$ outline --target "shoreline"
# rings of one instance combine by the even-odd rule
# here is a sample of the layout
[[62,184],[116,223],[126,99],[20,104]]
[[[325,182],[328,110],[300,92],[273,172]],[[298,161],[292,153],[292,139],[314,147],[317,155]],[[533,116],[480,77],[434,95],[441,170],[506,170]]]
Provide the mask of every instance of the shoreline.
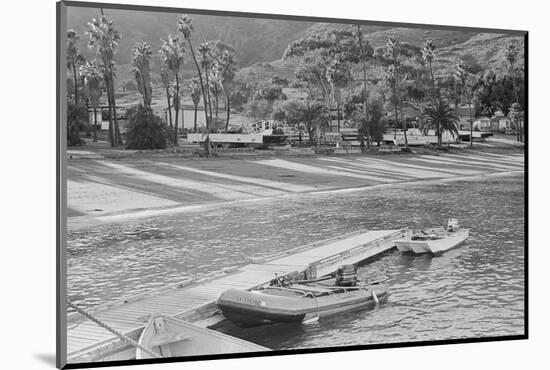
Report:
[[460,181],[478,181],[492,178],[524,176],[524,170],[518,170],[514,171],[509,171],[457,177],[407,181],[352,187],[312,191],[308,192],[294,193],[268,197],[253,198],[231,201],[180,206],[174,206],[131,212],[124,212],[94,216],[87,215],[67,218],[67,231],[75,231],[90,227],[112,223],[122,223],[149,217],[155,217],[165,215],[171,215],[212,209],[212,208],[267,201],[279,199],[287,199],[299,197],[310,197],[318,195],[341,194],[346,194],[363,191],[385,189],[394,187],[398,188],[406,186],[435,185]]
[[[204,149],[197,144],[182,144],[177,147],[171,147],[163,149],[149,150],[116,148],[91,142],[87,142],[83,145],[67,147],[67,161],[86,159],[111,159],[134,158],[182,158],[196,160],[213,160],[246,158],[255,156],[259,157],[282,156],[287,157],[344,156],[362,155],[367,156],[394,156],[422,154],[429,154],[436,155],[447,153],[500,153],[525,152],[525,144],[506,138],[501,138],[497,136],[481,141],[475,141],[472,149],[468,142],[457,144],[450,144],[449,150],[440,150],[433,148],[427,148],[423,146],[410,146],[411,152],[406,152],[402,150],[394,151],[379,151],[380,147],[374,145],[363,152],[360,147],[347,147],[343,146],[339,148],[322,144],[318,146],[299,146],[262,149],[246,148],[231,148],[227,149],[219,148],[215,156],[208,157]],[[400,145],[398,148],[403,149]]]

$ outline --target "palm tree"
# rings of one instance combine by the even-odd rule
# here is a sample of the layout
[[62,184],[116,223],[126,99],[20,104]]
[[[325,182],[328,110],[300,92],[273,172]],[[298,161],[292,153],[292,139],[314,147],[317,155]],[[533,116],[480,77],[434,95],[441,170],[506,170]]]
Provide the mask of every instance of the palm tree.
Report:
[[206,99],[208,103],[209,112],[211,121],[213,116],[212,113],[212,107],[210,95],[209,68],[212,63],[211,51],[211,47],[209,43],[201,43],[198,48],[198,50],[200,57],[199,63],[202,68],[204,72],[205,80],[205,85]]
[[[340,131],[340,114],[342,99],[341,89],[349,85],[353,78],[351,71],[351,66],[340,58],[336,58],[327,66],[326,77],[331,86],[333,97],[336,104],[337,111],[338,131]],[[366,94],[366,84],[364,84],[363,94]],[[365,109],[363,109],[363,116],[365,113]],[[368,130],[366,136],[369,137]],[[365,106],[365,99],[363,106]],[[366,77],[365,73],[364,77]],[[369,148],[370,144],[368,144]]]
[[217,119],[219,115],[219,97],[222,92],[221,81],[221,77],[219,74],[219,70],[215,64],[210,71],[209,84],[210,92],[214,98],[215,116]]
[[431,95],[434,100],[435,98],[436,90],[432,64],[434,57],[435,46],[432,41],[433,40],[429,39],[425,41],[422,51],[422,57],[424,61],[428,63],[431,78],[432,84]]
[[468,101],[469,115],[470,125],[470,147],[473,147],[473,121],[471,105],[472,101],[472,90],[473,88],[471,78],[472,80],[472,76],[467,71],[463,61],[460,61],[456,66],[457,71],[456,75],[458,79],[460,84],[465,92],[466,92],[466,96]]
[[[87,24],[91,27],[87,32],[90,39],[88,46],[96,49],[97,55],[102,62],[105,73],[105,83],[108,95],[109,109],[109,133],[111,146],[118,146],[121,142],[120,131],[118,125],[116,110],[116,106],[114,90],[114,55],[118,47],[118,43],[120,40],[120,35],[113,25],[113,21],[103,15],[98,20],[94,19]],[[113,116],[114,118],[114,128],[113,125]]]
[[160,72],[162,83],[165,89],[167,98],[168,110],[169,120],[169,124],[171,128],[173,127],[172,120],[172,115],[170,99],[171,97],[170,91],[171,79],[171,72],[164,62],[163,61],[160,68],[161,70],[161,72]]
[[93,141],[97,143],[97,108],[99,104],[99,100],[102,94],[102,82],[104,79],[103,73],[100,68],[95,61],[92,61],[80,66],[80,76],[83,77],[84,83],[85,88],[91,104],[93,108],[94,116],[94,136]]
[[422,114],[426,119],[423,129],[424,133],[427,133],[431,128],[435,129],[438,140],[438,146],[441,147],[442,141],[442,133],[447,131],[454,135],[459,136],[458,127],[458,118],[454,109],[444,100],[439,97],[425,107]]
[[178,36],[168,35],[168,41],[162,40],[162,45],[160,51],[162,62],[172,73],[175,76],[176,84],[174,92],[174,98],[173,105],[175,112],[174,139],[174,145],[177,145],[178,118],[180,106],[180,91],[179,76],[180,70],[184,63],[184,56],[185,50]]
[[209,128],[210,122],[208,115],[206,96],[205,85],[202,76],[202,72],[196,57],[191,41],[191,35],[194,28],[191,22],[191,18],[183,14],[179,19],[177,23],[178,27],[178,32],[180,32],[188,43],[199,77],[199,80],[203,97],[203,101],[205,114],[207,132]]
[[[363,44],[363,37],[360,25],[353,25],[354,30],[354,34],[357,40],[359,47],[360,55],[360,59],[362,63],[363,81],[363,95],[364,93],[363,112],[365,122],[367,122],[367,103],[368,99],[367,92],[367,63],[368,59],[372,58],[373,54],[373,49],[365,39],[365,44]],[[367,124],[366,131],[368,139],[367,142],[367,146],[370,147],[370,135],[368,126]],[[338,108],[338,121],[339,119],[339,106]],[[363,142],[363,139],[360,140]]]
[[[509,43],[505,49],[505,58],[507,62],[509,71],[510,72],[513,84],[513,88],[515,97],[515,103],[520,104],[519,99],[518,89],[516,84],[515,73],[515,67],[519,53],[519,51],[515,43]],[[518,141],[522,141],[521,131],[516,127],[516,133]]]
[[152,91],[149,62],[152,54],[150,45],[145,42],[141,43],[137,42],[133,49],[133,54],[132,65],[138,89],[138,91],[143,95],[144,108],[151,108],[152,96]]
[[72,68],[73,75],[74,81],[74,86],[75,104],[78,105],[78,88],[77,63],[80,54],[78,48],[78,43],[79,37],[75,30],[69,29],[71,30],[67,30],[67,52],[68,64],[70,68]]
[[229,123],[230,115],[230,103],[231,97],[233,90],[233,82],[235,75],[237,71],[237,64],[234,58],[234,53],[229,50],[225,50],[222,55],[217,62],[217,73],[219,76],[222,88],[225,95],[226,105],[226,112],[227,112],[225,129],[227,132]]
[[508,64],[508,67],[512,76],[514,91],[516,101],[519,105],[519,98],[515,78],[515,66],[519,52],[518,47],[513,43],[509,43],[505,49],[505,58]]
[[[396,35],[392,35],[386,40],[385,49],[385,55],[389,62],[385,72],[386,81],[392,90],[395,110],[395,122],[394,139],[396,138],[398,122],[398,112],[400,104],[399,87],[399,82],[401,78],[400,73],[400,63],[399,58],[401,51],[400,45]],[[403,130],[405,142],[405,149],[408,150],[408,142],[406,129],[406,120],[403,121]]]

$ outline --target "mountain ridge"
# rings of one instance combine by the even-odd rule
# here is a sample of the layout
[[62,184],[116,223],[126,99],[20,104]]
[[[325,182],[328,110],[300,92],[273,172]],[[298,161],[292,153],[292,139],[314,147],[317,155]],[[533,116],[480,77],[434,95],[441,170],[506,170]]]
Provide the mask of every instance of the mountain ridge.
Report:
[[[276,73],[282,77],[292,77],[293,66],[291,62],[281,60],[284,51],[289,43],[302,37],[350,26],[339,23],[317,23],[300,21],[202,15],[191,14],[195,30],[192,39],[195,45],[202,42],[219,39],[233,45],[240,69],[238,76],[246,75],[255,70],[262,69],[258,74],[268,78]],[[381,47],[389,35],[396,35],[400,41],[420,47],[427,38],[432,39],[436,47],[436,57],[434,66],[438,73],[447,73],[461,57],[469,54],[479,61],[483,68],[498,69],[502,68],[504,46],[510,41],[523,42],[521,37],[493,33],[469,31],[366,25],[362,27],[366,38],[373,47]],[[176,34],[176,24],[179,14],[105,9],[105,15],[114,20],[114,24],[122,36],[118,52],[115,56],[118,75],[117,83],[123,80],[133,79],[130,66],[132,48],[137,41],[145,41],[152,45],[153,56],[151,62],[153,81],[158,83],[159,79],[160,56],[158,52],[162,39],[166,39],[169,33]],[[94,58],[95,52],[87,47],[87,23],[101,15],[98,8],[68,7],[67,16],[67,28],[76,30],[80,36],[80,49],[87,58]],[[187,52],[187,59],[184,68],[184,78],[191,76],[196,72]]]

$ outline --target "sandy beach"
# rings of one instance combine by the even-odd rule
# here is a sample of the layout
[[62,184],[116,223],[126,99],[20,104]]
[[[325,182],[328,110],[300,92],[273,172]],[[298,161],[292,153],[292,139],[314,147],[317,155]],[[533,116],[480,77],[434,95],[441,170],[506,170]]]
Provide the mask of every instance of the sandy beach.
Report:
[[524,169],[523,152],[512,151],[508,154],[464,151],[465,152],[437,154],[326,156],[283,157],[248,156],[239,158],[194,159],[177,157],[102,159],[77,159],[68,161],[67,195],[68,207],[68,228],[74,228],[93,222],[114,222],[126,219],[197,210],[207,207],[277,198],[283,199],[300,195],[336,191],[350,191],[373,187],[415,184],[427,181],[449,181],[510,174],[521,174]]

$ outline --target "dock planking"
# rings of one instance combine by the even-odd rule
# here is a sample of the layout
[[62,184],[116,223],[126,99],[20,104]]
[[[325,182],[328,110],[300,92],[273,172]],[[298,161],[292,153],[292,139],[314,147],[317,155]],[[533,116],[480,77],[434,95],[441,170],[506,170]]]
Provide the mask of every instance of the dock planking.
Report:
[[[295,273],[307,278],[315,278],[334,272],[341,264],[356,264],[392,248],[395,240],[402,236],[402,230],[362,230],[356,232],[324,240],[298,247],[266,257],[252,258],[250,264],[204,275],[196,279],[188,279],[182,282],[97,306],[88,311],[93,315],[136,341],[152,313],[159,313],[190,321],[202,326],[211,326],[223,320],[223,316],[218,312],[215,303],[220,294],[229,288],[250,289],[268,282],[273,278],[275,273],[282,275]],[[100,327],[76,313],[69,313],[68,317],[67,344],[68,362],[73,363],[109,360],[125,360],[133,358],[135,350],[108,331]]]

